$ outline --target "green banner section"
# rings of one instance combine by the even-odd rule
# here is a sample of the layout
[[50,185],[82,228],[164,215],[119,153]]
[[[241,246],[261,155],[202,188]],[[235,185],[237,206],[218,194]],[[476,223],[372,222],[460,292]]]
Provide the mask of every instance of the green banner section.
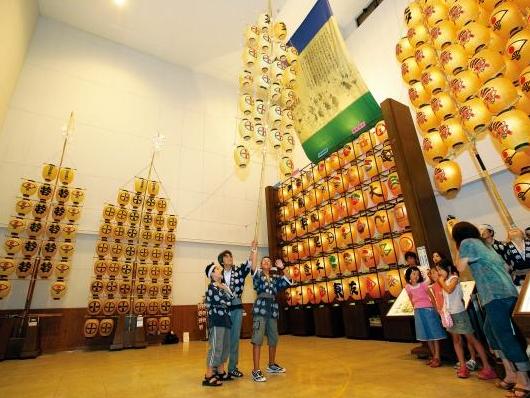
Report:
[[363,132],[375,126],[376,123],[382,119],[382,114],[379,106],[370,92],[366,92],[346,108],[323,127],[302,143],[304,151],[310,160],[314,163],[316,163],[341,147],[347,142],[351,141],[357,137]]

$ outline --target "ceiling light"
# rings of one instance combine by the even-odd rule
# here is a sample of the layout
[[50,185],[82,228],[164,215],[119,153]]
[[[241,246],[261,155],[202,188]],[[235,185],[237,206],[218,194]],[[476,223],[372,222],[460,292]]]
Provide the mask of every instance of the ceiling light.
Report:
[[121,7],[125,5],[126,1],[127,0],[113,0],[113,2],[116,6]]

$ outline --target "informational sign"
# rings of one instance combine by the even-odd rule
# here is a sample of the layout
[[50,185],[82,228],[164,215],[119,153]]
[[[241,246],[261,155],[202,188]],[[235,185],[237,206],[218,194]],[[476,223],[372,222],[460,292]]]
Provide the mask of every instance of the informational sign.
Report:
[[144,316],[140,315],[137,317],[136,326],[139,327],[143,327],[143,317]]
[[328,0],[318,0],[307,16],[291,38],[291,43],[299,52],[296,90],[299,101],[293,111],[296,130],[305,152],[309,159],[315,163],[373,126],[382,119],[381,110],[348,55],[343,38],[329,4]]

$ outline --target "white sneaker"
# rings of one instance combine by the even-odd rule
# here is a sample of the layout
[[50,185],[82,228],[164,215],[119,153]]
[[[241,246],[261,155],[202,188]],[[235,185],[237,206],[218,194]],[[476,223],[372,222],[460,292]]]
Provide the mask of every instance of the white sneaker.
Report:
[[263,376],[262,372],[259,369],[255,371],[252,371],[251,376],[254,382],[266,382],[267,379]]
[[286,369],[277,364],[269,364],[266,369],[268,373],[285,373],[286,371]]
[[476,360],[471,359],[466,362],[466,366],[468,370],[473,371],[479,370],[480,368],[479,364],[475,361]]

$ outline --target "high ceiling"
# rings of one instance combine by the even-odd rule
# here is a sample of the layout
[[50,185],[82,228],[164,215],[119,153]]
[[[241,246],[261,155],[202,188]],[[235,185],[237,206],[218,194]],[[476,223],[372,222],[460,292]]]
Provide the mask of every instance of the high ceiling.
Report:
[[[163,60],[230,81],[235,81],[239,68],[243,27],[255,20],[256,16],[267,7],[267,0],[124,0],[124,5],[120,7],[112,0],[39,0],[40,11],[42,15],[157,57]],[[348,33],[355,24],[355,18],[371,0],[329,0],[342,29]],[[276,13],[289,9],[291,13],[310,8],[314,0],[272,0],[273,8]]]

